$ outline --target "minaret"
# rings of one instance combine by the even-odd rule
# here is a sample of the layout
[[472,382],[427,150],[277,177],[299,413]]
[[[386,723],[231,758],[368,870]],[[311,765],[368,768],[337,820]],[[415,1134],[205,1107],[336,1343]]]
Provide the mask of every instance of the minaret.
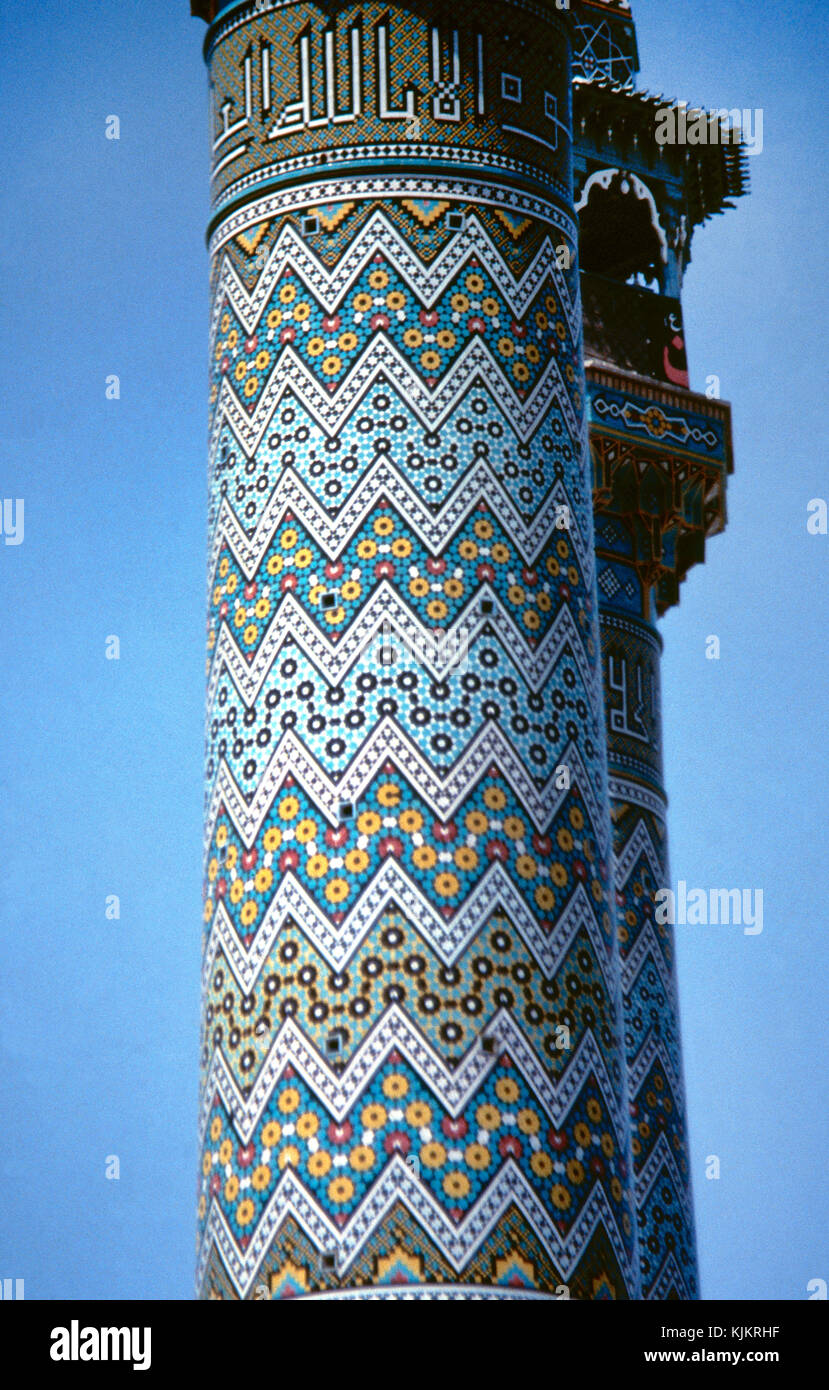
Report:
[[571,13],[549,0],[501,0],[493,5],[286,3],[276,0],[200,1],[212,100],[210,520],[202,1151],[198,1288],[208,1298],[628,1299],[639,1295],[613,882],[572,171]]
[[[659,692],[660,639],[656,619],[678,601],[680,583],[694,564],[704,559],[706,539],[724,528],[726,477],[732,470],[730,409],[711,380],[705,395],[690,391],[679,295],[694,228],[747,189],[744,152],[727,122],[633,89],[638,57],[629,6],[621,0],[599,3],[578,4],[574,82],[575,189],[580,220],[580,255],[591,451],[593,457],[596,546],[615,862],[617,935],[621,962],[642,1298],[694,1298],[698,1293],[675,977],[673,928],[656,920],[653,892],[670,884],[666,835]],[[692,127],[707,137],[692,143],[681,138]]]

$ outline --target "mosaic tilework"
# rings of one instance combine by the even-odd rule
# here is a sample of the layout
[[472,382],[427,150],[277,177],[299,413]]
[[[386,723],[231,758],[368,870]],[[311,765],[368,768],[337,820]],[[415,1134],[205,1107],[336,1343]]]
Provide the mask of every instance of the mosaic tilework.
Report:
[[518,0],[485,11],[459,6],[449,29],[436,8],[241,6],[218,18],[209,40],[215,150],[211,261],[210,527],[199,1287],[203,1297],[629,1298],[639,1296],[620,970],[616,947],[596,582],[570,171],[567,16]]
[[[697,1298],[698,1290],[672,926],[655,922],[654,892],[670,883],[662,783],[661,724],[659,701],[660,637],[652,627],[605,598],[600,617],[604,665],[616,889],[616,930],[622,973],[627,1067],[642,1298]],[[614,548],[620,552],[622,522],[601,512],[597,517],[597,533],[618,537]]]

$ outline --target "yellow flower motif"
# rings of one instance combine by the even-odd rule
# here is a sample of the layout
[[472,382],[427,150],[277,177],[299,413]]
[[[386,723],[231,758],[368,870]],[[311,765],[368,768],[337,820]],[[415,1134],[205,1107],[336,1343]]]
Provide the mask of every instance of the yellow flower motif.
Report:
[[255,617],[261,621],[267,617],[270,611],[270,600],[266,597],[261,597],[257,602],[254,609]]
[[394,522],[392,518],[387,516],[381,516],[376,518],[373,524],[373,529],[376,534],[382,536],[388,536],[394,531]]
[[468,1146],[465,1152],[465,1160],[469,1167],[476,1171],[482,1171],[488,1167],[491,1161],[492,1156],[489,1149],[486,1146],[478,1144],[473,1144]]
[[500,787],[495,786],[491,786],[486,788],[483,794],[483,800],[488,809],[495,811],[500,811],[506,806],[506,795]]
[[517,872],[522,879],[531,880],[536,876],[538,866],[533,858],[527,855],[520,855],[516,861],[516,868]]
[[380,816],[375,812],[371,811],[367,811],[360,814],[357,820],[357,828],[359,833],[363,835],[371,836],[375,834],[380,830],[382,823]]
[[401,291],[390,291],[386,297],[386,306],[395,313],[404,308],[406,304],[406,297]]
[[208,1177],[210,1175],[212,1168],[212,1159],[210,1153],[205,1153],[202,1160],[202,1172],[204,1177]]
[[238,1195],[239,1187],[239,1182],[238,1177],[234,1174],[226,1181],[224,1192],[225,1198],[228,1203],[233,1202]]
[[538,1115],[534,1110],[527,1108],[522,1108],[517,1115],[517,1121],[518,1127],[523,1134],[531,1135],[539,1133],[541,1125],[540,1119]]
[[334,353],[324,359],[322,366],[322,370],[324,374],[331,376],[335,375],[341,370],[342,364],[341,358]]
[[221,1135],[223,1127],[221,1117],[217,1115],[212,1120],[210,1128],[210,1139],[214,1142],[218,1141]]
[[330,881],[326,886],[325,893],[326,900],[330,903],[335,905],[344,901],[348,896],[350,892],[350,886],[346,880],[338,877]]
[[279,295],[279,299],[282,304],[290,304],[295,300],[297,292],[296,286],[288,282],[280,288]]
[[604,895],[604,891],[599,880],[594,878],[591,882],[591,891],[595,901],[600,902]]
[[433,847],[426,845],[422,845],[415,848],[413,852],[413,861],[416,867],[421,870],[427,870],[433,867],[437,861],[437,854]]
[[580,1185],[584,1180],[585,1174],[585,1170],[582,1164],[579,1160],[572,1158],[567,1162],[565,1171],[569,1181],[575,1186]]
[[243,380],[249,369],[249,364],[244,360],[240,360],[237,364],[234,371],[234,375],[237,382],[241,382]]
[[545,297],[544,303],[548,313],[554,315],[558,313],[558,305],[556,300],[551,294]]
[[282,1149],[278,1157],[278,1165],[281,1170],[289,1166],[294,1168],[298,1168],[300,1163],[300,1153],[298,1148],[292,1144]]
[[384,270],[378,269],[371,272],[368,278],[370,288],[376,290],[385,289],[389,283],[389,274]]
[[269,329],[275,329],[281,325],[283,316],[280,309],[275,308],[270,311],[267,316],[266,322]]
[[306,301],[300,301],[294,304],[293,317],[296,322],[304,322],[310,317],[311,311],[311,305]]
[[541,885],[536,888],[534,895],[534,900],[541,911],[546,912],[553,909],[555,902],[555,896],[552,890],[546,885]]
[[471,540],[463,540],[459,546],[459,554],[462,559],[469,560],[477,558],[479,551],[477,544]]
[[219,574],[223,579],[229,573],[230,564],[228,557],[224,556],[220,562],[219,569]]
[[571,1198],[569,1193],[565,1187],[560,1184],[554,1184],[551,1190],[551,1198],[554,1205],[558,1210],[564,1211],[568,1209],[571,1203]]
[[514,1104],[517,1100],[520,1094],[519,1088],[516,1082],[508,1077],[501,1077],[495,1085],[495,1093],[499,1100],[506,1104]]
[[361,1113],[361,1121],[364,1128],[373,1131],[383,1128],[387,1121],[387,1111],[385,1107],[376,1103],[372,1103],[364,1107]]
[[609,1132],[604,1132],[601,1136],[600,1143],[603,1154],[608,1159],[612,1158],[615,1152],[615,1146],[614,1141]]
[[448,872],[443,872],[436,875],[434,881],[434,887],[436,892],[442,897],[451,897],[456,895],[460,890],[460,882],[455,874]]
[[411,349],[415,349],[421,346],[423,341],[423,334],[418,328],[410,328],[405,331],[403,335],[403,341],[405,346]]
[[264,836],[263,843],[265,851],[273,853],[280,847],[282,841],[282,831],[277,827],[269,827]]
[[533,343],[526,346],[525,352],[527,359],[531,364],[536,365],[540,360],[540,353],[537,347]]
[[494,1131],[500,1126],[501,1118],[499,1110],[494,1106],[487,1104],[481,1104],[476,1111],[476,1120],[479,1127],[488,1131]]
[[280,534],[280,544],[283,550],[291,550],[297,545],[298,539],[298,533],[294,527],[288,527]]
[[281,1136],[281,1127],[279,1123],[275,1121],[269,1121],[265,1126],[262,1132],[262,1142],[265,1147],[272,1150],[278,1143]]
[[450,1198],[461,1199],[468,1195],[471,1185],[469,1179],[463,1172],[455,1170],[447,1174],[443,1180],[443,1187],[444,1191]]
[[515,841],[520,839],[524,836],[526,829],[525,824],[518,816],[509,816],[505,818],[503,825],[504,834],[509,838]]
[[447,605],[442,599],[432,599],[427,605],[426,610],[428,617],[434,621],[438,622],[443,620],[447,615],[449,610]]
[[283,556],[277,554],[270,557],[266,565],[267,572],[270,576],[274,576],[278,574],[282,571],[284,564]]
[[521,606],[526,600],[526,594],[524,588],[520,585],[509,585],[507,592],[507,596],[510,603],[515,606]]
[[267,1188],[271,1180],[271,1168],[267,1165],[261,1164],[256,1167],[252,1175],[251,1182],[254,1190],[261,1192]]
[[357,347],[358,341],[357,335],[349,331],[342,333],[338,339],[338,346],[341,351],[346,352],[351,352]]
[[467,296],[462,293],[454,293],[450,300],[450,305],[453,311],[460,314],[466,313],[470,306],[470,302]]
[[197,1210],[197,1215],[199,1220],[203,1220],[206,1212],[206,1198],[204,1194],[200,1194]]
[[250,926],[255,921],[259,911],[257,903],[254,900],[250,899],[244,903],[240,913],[240,921],[243,926]]
[[488,827],[489,821],[487,816],[482,812],[473,810],[467,813],[464,822],[466,828],[471,834],[478,835],[484,834]]
[[382,807],[394,809],[400,804],[401,794],[400,789],[398,785],[391,782],[383,783],[378,789],[377,794],[377,799]]
[[408,1092],[409,1086],[408,1081],[404,1075],[400,1073],[393,1073],[383,1079],[382,1088],[383,1094],[389,1099],[400,1099]]
[[297,1118],[296,1125],[296,1132],[299,1137],[305,1139],[311,1138],[318,1132],[319,1126],[319,1117],[311,1111],[305,1111]]
[[478,855],[475,850],[468,846],[460,846],[455,850],[454,857],[455,866],[463,872],[472,872],[477,867],[479,860]]
[[287,795],[279,802],[278,813],[281,819],[286,820],[292,820],[298,815],[300,807],[298,799],[295,796]]
[[403,833],[410,834],[416,833],[423,827],[423,817],[421,813],[414,809],[406,809],[400,813],[398,820],[399,827]]
[[494,563],[501,564],[509,562],[511,553],[509,549],[505,544],[498,542],[491,547],[491,558]]
[[535,313],[535,322],[538,329],[543,333],[548,327],[549,321],[546,314],[540,310]]
[[553,1170],[553,1163],[550,1155],[542,1151],[537,1151],[532,1154],[530,1161],[530,1165],[532,1170],[535,1175],[542,1178],[546,1178],[550,1176]]
[[218,861],[215,857],[210,860],[208,867],[208,878],[210,882],[214,882],[218,874]]
[[574,829],[579,830],[583,828],[585,822],[583,813],[580,808],[573,806],[569,811],[569,820]]
[[349,1156],[349,1162],[351,1167],[358,1172],[366,1172],[374,1165],[375,1159],[375,1153],[371,1148],[365,1145],[357,1145],[351,1152]]
[[618,1177],[614,1176],[611,1180],[611,1184],[610,1185],[612,1197],[617,1203],[621,1201],[622,1195],[622,1185]]
[[574,1127],[574,1137],[576,1142],[580,1147],[585,1148],[590,1146],[592,1142],[591,1132],[588,1126],[583,1122],[578,1122]]
[[567,884],[569,876],[566,868],[561,863],[557,862],[550,867],[550,876],[554,884],[558,887],[563,887]]
[[462,580],[457,578],[448,578],[444,584],[444,591],[448,598],[453,599],[458,599],[464,594],[464,585]]
[[422,577],[415,577],[409,581],[409,592],[416,598],[421,598],[426,596],[430,591],[430,586],[428,581]]
[[445,350],[448,350],[454,347],[457,341],[455,333],[447,329],[437,331],[436,340],[439,347]]
[[321,355],[325,350],[325,340],[317,335],[308,340],[306,346],[306,350],[309,355],[313,357]]
[[491,539],[493,534],[493,526],[488,520],[481,518],[474,523],[473,530],[478,539],[485,540]]
[[231,903],[235,906],[239,904],[244,894],[244,887],[241,879],[237,877],[232,884],[230,890],[230,897]]
[[351,874],[357,875],[365,871],[369,864],[369,856],[363,849],[353,849],[346,854],[345,859],[345,869]]
[[277,1099],[277,1104],[281,1113],[286,1114],[291,1114],[295,1112],[299,1105],[301,1100],[300,1093],[296,1087],[289,1087],[279,1093]]
[[602,1111],[601,1106],[598,1100],[594,1098],[590,1098],[586,1105],[586,1112],[589,1119],[597,1124],[602,1118]]
[[341,596],[344,601],[349,602],[353,602],[359,597],[362,592],[362,585],[357,581],[352,580],[344,582],[341,588]]
[[420,359],[421,366],[427,371],[433,372],[438,370],[441,365],[441,359],[440,354],[432,350],[426,350],[421,354]]
[[220,331],[223,333],[227,333],[230,325],[230,315],[225,311],[220,322]]
[[432,1118],[432,1111],[430,1106],[424,1102],[418,1101],[413,1101],[406,1107],[405,1114],[406,1122],[413,1127],[419,1129],[429,1124]]
[[300,844],[305,844],[314,839],[318,832],[318,826],[316,822],[309,818],[304,818],[297,823],[295,830],[295,838]]
[[227,345],[229,350],[234,350],[238,343],[238,330],[234,328],[231,331],[228,336]]
[[354,1194],[354,1185],[351,1179],[343,1175],[333,1178],[327,1189],[329,1200],[337,1205],[342,1205],[350,1201]]
[[308,1171],[311,1176],[315,1178],[320,1178],[325,1176],[329,1172],[332,1165],[332,1160],[330,1155],[324,1150],[320,1149],[308,1157],[307,1165]]
[[512,372],[515,378],[522,383],[528,381],[530,373],[526,363],[517,360],[512,367]]
[[539,610],[544,613],[548,613],[551,609],[552,603],[550,596],[547,592],[541,591],[537,596],[536,600]]
[[243,639],[246,645],[251,646],[255,644],[258,636],[258,627],[252,623],[245,628],[243,635]]
[[371,309],[373,302],[372,297],[368,294],[364,292],[357,293],[352,302],[352,306],[355,311],[360,313],[364,313]]
[[373,558],[377,553],[377,543],[370,539],[362,539],[357,546],[357,554],[358,558],[365,560]]
[[571,832],[563,827],[557,833],[557,842],[560,849],[565,852],[570,852],[573,848],[573,838]]
[[563,560],[568,558],[570,552],[568,542],[563,539],[559,539],[556,544],[556,549],[559,557]]
[[407,558],[412,552],[412,542],[406,537],[398,537],[393,542],[391,548],[391,552],[394,557],[400,559]]
[[435,1142],[430,1142],[423,1146],[420,1151],[420,1158],[422,1163],[427,1167],[431,1169],[436,1169],[441,1167],[446,1161],[446,1152],[445,1148],[441,1143]]
[[314,880],[322,878],[327,874],[329,867],[329,862],[327,857],[321,853],[317,853],[309,858],[306,864],[306,871],[309,877]]
[[258,371],[265,371],[270,363],[270,354],[267,350],[263,349],[257,353],[255,360],[255,366]]
[[490,317],[498,316],[501,307],[496,299],[490,296],[486,296],[481,303],[481,309],[484,314]]
[[247,618],[246,610],[241,607],[236,610],[234,616],[234,624],[236,628],[240,628],[246,624]]
[[483,290],[485,286],[484,280],[479,274],[472,273],[467,276],[465,281],[466,287],[471,294],[480,294]]
[[498,340],[497,347],[499,352],[503,356],[508,358],[513,356],[515,349],[515,344],[510,338],[503,336]]

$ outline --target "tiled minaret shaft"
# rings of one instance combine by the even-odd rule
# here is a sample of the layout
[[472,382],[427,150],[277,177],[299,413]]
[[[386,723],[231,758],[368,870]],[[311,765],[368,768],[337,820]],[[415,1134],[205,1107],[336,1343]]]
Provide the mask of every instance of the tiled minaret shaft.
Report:
[[597,570],[606,704],[609,775],[614,844],[617,931],[624,1000],[626,1062],[630,1103],[641,1294],[646,1299],[694,1298],[698,1291],[672,925],[659,920],[654,893],[669,884],[659,685],[661,642],[655,620],[678,599],[681,580],[704,557],[706,540],[724,528],[726,478],[732,467],[730,413],[711,378],[706,396],[689,391],[680,291],[695,228],[745,190],[747,180],[741,144],[726,121],[696,111],[708,137],[704,143],[664,142],[659,131],[686,129],[686,108],[633,89],[639,59],[628,0],[578,0],[574,7],[574,180],[580,225],[583,322],[594,492]]
[[210,532],[205,944],[199,1291],[209,1297],[584,1299],[639,1296],[619,971],[612,904],[611,844],[572,173],[571,16],[547,0],[504,0],[492,5],[281,3],[276,0],[201,0],[212,101]]

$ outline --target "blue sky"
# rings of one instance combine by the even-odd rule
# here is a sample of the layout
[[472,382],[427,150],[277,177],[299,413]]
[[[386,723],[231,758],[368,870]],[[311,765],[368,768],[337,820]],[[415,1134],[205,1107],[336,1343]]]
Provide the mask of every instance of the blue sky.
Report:
[[[201,24],[189,18],[187,0],[40,0],[36,6],[0,0],[3,149],[0,326],[5,344],[0,495],[25,498],[25,543],[0,547],[0,591],[3,608],[0,774],[2,956],[0,960],[0,1276],[25,1278],[27,1298],[191,1298],[194,1271],[206,512],[207,112]],[[764,933],[747,937],[736,927],[679,927],[678,955],[699,1245],[704,1297],[805,1299],[809,1279],[829,1279],[825,1019],[829,878],[826,862],[829,743],[826,736],[829,538],[806,533],[806,502],[829,494],[821,404],[826,392],[825,311],[825,3],[767,0],[636,0],[643,86],[704,105],[764,109],[764,151],[751,159],[752,196],[697,233],[683,298],[693,386],[716,373],[733,405],[736,471],[729,488],[729,526],[683,587],[681,605],[664,619],[663,709],[673,877],[691,885],[764,889]],[[121,141],[103,138],[109,114],[121,118]],[[121,400],[105,399],[105,377],[120,376]],[[105,918],[106,895],[120,895],[120,921]],[[705,660],[707,635],[720,636],[721,660]],[[120,637],[121,660],[105,660],[107,635]],[[705,1180],[705,1158],[720,1157],[721,1179]],[[121,1179],[106,1181],[105,1159],[118,1154]]]

